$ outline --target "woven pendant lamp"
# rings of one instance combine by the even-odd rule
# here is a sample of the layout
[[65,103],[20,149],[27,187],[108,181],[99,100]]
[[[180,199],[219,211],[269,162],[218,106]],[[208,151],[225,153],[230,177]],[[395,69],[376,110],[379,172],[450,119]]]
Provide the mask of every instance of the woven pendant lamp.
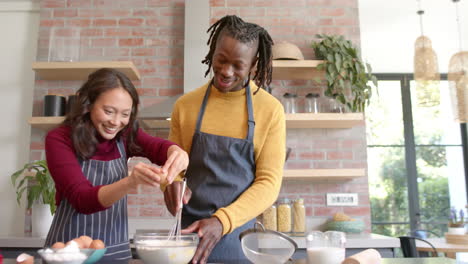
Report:
[[449,71],[448,75],[449,83],[454,119],[458,122],[463,123],[467,123],[468,117],[468,51],[462,51],[462,43],[461,28],[458,11],[458,7],[457,3],[461,0],[451,0],[455,3],[456,11],[456,16],[458,29],[459,45],[459,51],[451,57],[449,64]]
[[417,38],[415,42],[414,65],[414,78],[417,82],[424,81],[436,81],[440,80],[440,76],[438,68],[438,63],[437,56],[432,47],[432,43],[428,36],[424,36],[423,23],[423,19],[424,11],[421,7],[421,0],[418,0],[419,9],[417,13],[419,17],[421,36]]
[[448,75],[451,98],[453,114],[456,121],[462,123],[467,123],[468,117],[468,51],[462,51],[453,55],[450,60],[449,67],[449,71]]

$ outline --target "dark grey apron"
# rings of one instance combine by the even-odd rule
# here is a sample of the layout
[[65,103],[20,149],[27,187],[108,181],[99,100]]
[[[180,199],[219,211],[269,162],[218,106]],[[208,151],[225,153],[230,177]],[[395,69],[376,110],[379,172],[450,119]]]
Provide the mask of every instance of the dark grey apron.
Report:
[[[198,117],[190,154],[190,162],[186,174],[187,184],[193,193],[189,203],[183,207],[182,224],[184,228],[198,220],[211,217],[219,208],[227,206],[233,202],[253,183],[255,176],[254,146],[253,141],[255,124],[250,90],[250,86],[245,87],[248,115],[248,132],[245,139],[241,139],[204,133],[200,131],[202,121],[210,93],[211,83],[206,91]],[[254,226],[254,218],[242,226],[237,228],[231,233],[223,236],[210,255],[208,262],[237,263],[247,261],[242,251],[239,239],[239,233]]]
[[[106,210],[88,215],[78,213],[69,203],[66,199],[62,199],[55,213],[51,227],[47,236],[45,246],[49,247],[56,242],[60,241],[65,243],[72,239],[83,235],[87,235],[94,239],[100,239],[105,243],[107,250],[105,255],[102,260],[130,259],[132,257],[129,245],[128,232],[127,197],[125,196]],[[90,160],[79,160],[84,176],[91,182],[93,186],[112,184],[127,176],[127,162],[125,149],[121,139],[117,143],[121,158],[108,161]]]

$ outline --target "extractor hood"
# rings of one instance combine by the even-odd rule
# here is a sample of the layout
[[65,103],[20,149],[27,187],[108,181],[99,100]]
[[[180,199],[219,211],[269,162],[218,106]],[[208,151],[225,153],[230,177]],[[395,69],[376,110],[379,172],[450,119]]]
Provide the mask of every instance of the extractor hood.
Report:
[[175,96],[169,97],[160,103],[155,104],[142,109],[143,110],[139,111],[138,118],[141,119],[157,119],[164,120],[171,117],[172,109],[176,101],[181,95],[179,95]]

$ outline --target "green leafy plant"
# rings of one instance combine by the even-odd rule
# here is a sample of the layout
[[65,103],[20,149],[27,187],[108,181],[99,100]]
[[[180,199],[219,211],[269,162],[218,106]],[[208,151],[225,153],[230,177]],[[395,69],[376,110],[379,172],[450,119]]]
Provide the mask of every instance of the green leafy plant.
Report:
[[17,201],[20,206],[22,196],[26,192],[27,194],[27,208],[31,208],[34,202],[37,202],[50,205],[51,214],[53,215],[56,209],[55,200],[55,184],[50,174],[45,160],[40,160],[25,164],[23,168],[15,172],[11,176],[12,185],[16,188]]
[[353,112],[363,112],[368,104],[372,93],[372,87],[368,85],[368,81],[372,81],[377,88],[377,78],[372,73],[372,69],[370,64],[362,62],[357,48],[353,45],[351,41],[347,40],[342,36],[320,34],[315,35],[320,41],[311,43],[317,58],[325,61],[317,66],[317,70],[325,70],[325,76],[327,83],[327,88],[324,94],[337,100],[348,107]]

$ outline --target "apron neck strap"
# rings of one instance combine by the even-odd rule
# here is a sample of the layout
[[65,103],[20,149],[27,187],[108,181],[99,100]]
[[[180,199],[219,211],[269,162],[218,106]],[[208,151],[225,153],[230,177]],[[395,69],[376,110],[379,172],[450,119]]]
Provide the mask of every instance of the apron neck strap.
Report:
[[[246,99],[248,114],[248,132],[246,138],[249,141],[253,142],[255,123],[254,119],[252,102],[250,90],[250,81],[249,84],[245,87],[246,91]],[[196,127],[196,131],[199,132],[201,128],[201,125],[204,114],[210,93],[212,84],[213,84],[213,80],[212,79],[208,86],[204,96],[203,100],[197,120]]]

